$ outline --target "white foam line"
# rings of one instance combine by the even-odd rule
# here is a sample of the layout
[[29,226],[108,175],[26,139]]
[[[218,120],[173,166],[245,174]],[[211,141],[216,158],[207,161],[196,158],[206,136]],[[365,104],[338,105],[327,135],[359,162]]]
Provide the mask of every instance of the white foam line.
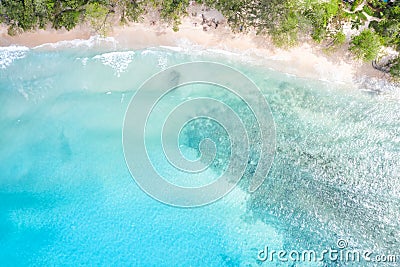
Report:
[[177,52],[182,52],[184,49],[182,47],[168,46],[158,46],[161,48]]
[[5,69],[15,61],[15,60],[24,58],[29,50],[29,48],[24,46],[19,46],[11,45],[13,46],[4,47],[0,47],[0,69]]
[[141,55],[148,55],[148,54],[152,55],[157,54],[157,51],[153,50],[151,48],[149,49],[143,50],[141,53]]
[[63,48],[84,47],[90,48],[96,45],[100,45],[106,43],[114,44],[115,48],[118,43],[115,38],[111,37],[106,37],[106,38],[95,35],[97,36],[92,36],[88,39],[77,39],[65,41],[61,41],[53,43],[47,43],[37,46],[33,47],[33,49],[51,48],[52,49]]

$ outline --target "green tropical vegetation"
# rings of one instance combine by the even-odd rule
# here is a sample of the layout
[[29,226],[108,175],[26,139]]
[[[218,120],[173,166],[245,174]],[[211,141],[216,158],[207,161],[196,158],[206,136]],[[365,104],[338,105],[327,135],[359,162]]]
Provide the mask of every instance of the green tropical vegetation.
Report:
[[[121,23],[140,21],[147,13],[156,11],[159,15],[160,20],[170,24],[174,31],[178,31],[182,16],[186,16],[190,2],[196,2],[217,10],[221,12],[234,32],[245,31],[253,31],[261,35],[269,35],[278,47],[291,47],[309,38],[329,48],[340,47],[348,42],[342,28],[346,23],[351,24],[351,28],[358,30],[359,34],[350,36],[349,49],[354,53],[355,57],[366,61],[379,60],[379,54],[382,46],[391,47],[400,53],[400,0],[394,0],[385,1],[379,0],[263,0],[200,0],[194,1],[182,0],[35,0],[0,0],[0,22],[9,26],[8,31],[11,36],[24,31],[50,27],[57,29],[71,30],[79,23],[86,22],[97,32],[105,35],[117,17]],[[394,76],[400,76],[400,58],[389,59],[382,67]]]
[[376,33],[369,29],[365,29],[358,35],[353,37],[350,44],[350,50],[354,53],[357,58],[367,61],[371,61],[376,58],[380,50],[382,44],[380,36]]

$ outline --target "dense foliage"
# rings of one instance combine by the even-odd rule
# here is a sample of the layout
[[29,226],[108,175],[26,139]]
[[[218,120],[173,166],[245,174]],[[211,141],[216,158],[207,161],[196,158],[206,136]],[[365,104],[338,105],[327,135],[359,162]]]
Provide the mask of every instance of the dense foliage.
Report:
[[365,29],[358,35],[353,37],[351,42],[350,49],[356,56],[358,58],[366,61],[370,61],[374,60],[377,56],[381,47],[381,38],[380,36],[369,29]]
[[154,7],[158,9],[160,13],[161,18],[167,21],[171,21],[173,25],[173,29],[174,31],[178,31],[179,30],[180,20],[181,17],[186,14],[186,11],[189,4],[189,0],[150,0]]
[[20,31],[23,31],[50,26],[56,29],[64,28],[70,30],[82,21],[87,20],[93,26],[95,30],[103,31],[106,24],[108,15],[117,11],[120,14],[121,20],[127,20],[136,21],[143,12],[140,1],[130,0],[39,0],[0,0],[0,21],[9,25],[9,33],[14,34]]
[[[393,48],[400,52],[400,1],[361,0],[226,0],[195,0],[221,12],[226,18],[233,31],[246,31],[253,30],[260,34],[268,34],[277,46],[284,47],[294,46],[308,37],[331,48],[340,46],[346,42],[346,37],[343,31],[343,25],[351,22],[352,28],[361,30],[359,35],[351,37],[350,48],[357,58],[369,61],[376,59],[382,45]],[[83,21],[88,22],[92,28],[101,34],[105,34],[111,23],[116,17],[123,23],[140,20],[142,16],[151,11],[157,11],[160,19],[171,24],[175,31],[179,30],[180,19],[187,14],[187,9],[191,1],[185,0],[42,0],[0,0],[0,21],[9,25],[9,34],[15,34],[27,30],[39,28],[52,27],[56,29],[64,28],[70,30]],[[400,69],[398,57],[388,61],[392,75],[397,75]]]

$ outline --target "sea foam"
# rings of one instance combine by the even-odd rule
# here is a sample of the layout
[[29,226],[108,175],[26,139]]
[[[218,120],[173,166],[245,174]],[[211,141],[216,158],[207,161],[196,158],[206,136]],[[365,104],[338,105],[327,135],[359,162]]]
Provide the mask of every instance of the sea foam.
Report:
[[114,69],[116,75],[119,77],[121,73],[125,72],[128,69],[129,65],[133,60],[135,53],[134,51],[126,51],[122,52],[112,52],[106,53],[99,55],[94,56],[93,59],[95,60],[99,60],[106,66],[108,66]]
[[15,60],[20,59],[25,57],[27,52],[29,51],[29,48],[24,46],[9,46],[7,47],[0,47],[0,67],[1,69],[5,69],[15,61]]
[[32,49],[50,49],[71,48],[92,48],[97,46],[100,47],[109,47],[114,49],[118,48],[117,47],[118,42],[112,37],[103,37],[96,35],[92,36],[88,39],[78,39],[62,41],[57,42],[53,43],[46,43],[35,47]]

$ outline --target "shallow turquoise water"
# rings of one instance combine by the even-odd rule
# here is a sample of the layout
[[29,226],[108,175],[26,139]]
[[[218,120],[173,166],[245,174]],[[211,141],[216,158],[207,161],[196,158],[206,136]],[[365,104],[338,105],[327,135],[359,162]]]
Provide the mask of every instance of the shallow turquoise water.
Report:
[[[280,263],[257,262],[257,252],[266,245],[274,249],[322,249],[335,246],[337,238],[344,238],[355,248],[372,249],[377,253],[399,253],[400,171],[400,104],[389,97],[361,92],[353,88],[300,79],[212,54],[189,55],[164,49],[113,52],[84,47],[53,50],[13,48],[0,50],[0,265],[77,265],[190,266],[276,266]],[[249,76],[261,89],[272,109],[277,129],[277,155],[267,180],[257,192],[250,195],[239,187],[218,202],[200,208],[190,209],[175,208],[159,203],[142,192],[131,177],[124,160],[121,136],[125,110],[135,91],[148,77],[169,66],[196,60],[213,60],[231,65]],[[198,152],[192,146],[201,135],[187,130],[183,150],[189,157]],[[198,178],[200,184],[223,170],[223,164],[217,165]],[[299,264],[295,266],[342,266],[346,263],[326,261],[321,263]],[[161,169],[163,159],[154,147],[152,158]],[[167,106],[188,97],[178,94],[165,101]],[[174,182],[188,183],[173,175]],[[221,95],[210,90],[207,94],[217,97]],[[222,149],[219,156],[223,159],[226,152]]]

